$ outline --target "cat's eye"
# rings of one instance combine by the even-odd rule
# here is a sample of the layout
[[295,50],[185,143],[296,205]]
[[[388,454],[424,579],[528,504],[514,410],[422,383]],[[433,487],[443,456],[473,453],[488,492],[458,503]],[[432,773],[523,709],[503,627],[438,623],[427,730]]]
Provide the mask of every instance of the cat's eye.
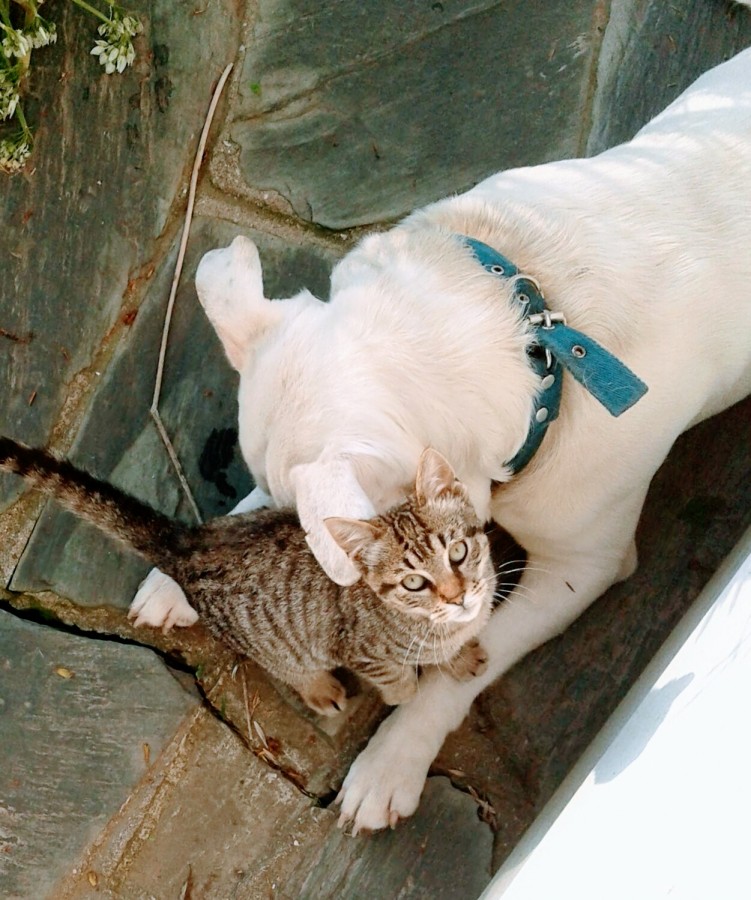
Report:
[[410,591],[417,591],[421,590],[426,586],[428,582],[426,578],[417,574],[409,574],[403,578],[401,583],[403,587]]
[[450,561],[457,564],[462,562],[465,558],[467,554],[467,545],[465,541],[462,540],[456,541],[451,544],[448,549],[448,553]]

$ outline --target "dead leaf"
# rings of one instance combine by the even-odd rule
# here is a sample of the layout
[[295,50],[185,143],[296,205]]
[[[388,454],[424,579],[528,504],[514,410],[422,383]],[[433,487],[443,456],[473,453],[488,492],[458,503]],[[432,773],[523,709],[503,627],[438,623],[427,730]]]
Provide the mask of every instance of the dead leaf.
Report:
[[192,869],[190,865],[188,867],[188,876],[182,888],[179,900],[192,900],[193,894],[193,884]]
[[268,744],[266,736],[264,730],[258,722],[254,720],[252,724],[260,740],[262,745],[266,748],[268,748]]

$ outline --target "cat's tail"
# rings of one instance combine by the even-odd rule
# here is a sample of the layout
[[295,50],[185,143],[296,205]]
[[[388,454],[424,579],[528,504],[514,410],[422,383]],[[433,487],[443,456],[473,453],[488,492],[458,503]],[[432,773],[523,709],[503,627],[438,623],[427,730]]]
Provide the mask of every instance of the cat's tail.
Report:
[[9,438],[0,436],[0,470],[17,474],[33,487],[51,496],[65,508],[127,546],[151,562],[165,569],[171,568],[170,562],[185,549],[189,529],[180,523],[175,522],[128,494],[106,483],[41,449],[30,448]]

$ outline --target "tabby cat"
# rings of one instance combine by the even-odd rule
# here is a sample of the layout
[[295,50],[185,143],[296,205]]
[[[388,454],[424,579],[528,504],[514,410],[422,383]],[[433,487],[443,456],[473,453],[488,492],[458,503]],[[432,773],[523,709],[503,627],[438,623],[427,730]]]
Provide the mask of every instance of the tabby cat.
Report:
[[476,637],[489,616],[496,583],[488,542],[464,488],[440,453],[428,448],[422,455],[413,492],[401,505],[368,521],[340,518],[326,519],[328,529],[361,573],[362,579],[350,587],[339,587],[323,573],[309,549],[295,513],[289,510],[259,510],[248,514],[217,518],[193,529],[164,516],[134,498],[51,455],[0,437],[0,469],[18,474],[36,488],[51,495],[65,507],[131,548],[175,579],[212,633],[236,652],[254,659],[274,676],[295,688],[312,710],[325,715],[335,714],[345,706],[346,690],[330,670],[343,665],[378,686],[386,704],[401,704],[415,693],[419,665],[446,666],[456,678],[468,678],[484,670],[485,654]]

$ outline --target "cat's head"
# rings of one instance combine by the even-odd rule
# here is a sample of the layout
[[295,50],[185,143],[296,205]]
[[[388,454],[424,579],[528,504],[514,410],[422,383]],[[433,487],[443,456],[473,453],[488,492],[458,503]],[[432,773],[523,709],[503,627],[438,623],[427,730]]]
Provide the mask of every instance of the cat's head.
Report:
[[488,539],[470,501],[464,485],[458,481],[449,463],[436,450],[428,449],[421,455],[414,490],[407,500],[384,515],[365,520],[336,517],[326,519],[325,523],[333,538],[347,554],[372,590],[384,601],[417,618],[426,618],[435,624],[464,624],[488,615],[495,587],[495,580]]

